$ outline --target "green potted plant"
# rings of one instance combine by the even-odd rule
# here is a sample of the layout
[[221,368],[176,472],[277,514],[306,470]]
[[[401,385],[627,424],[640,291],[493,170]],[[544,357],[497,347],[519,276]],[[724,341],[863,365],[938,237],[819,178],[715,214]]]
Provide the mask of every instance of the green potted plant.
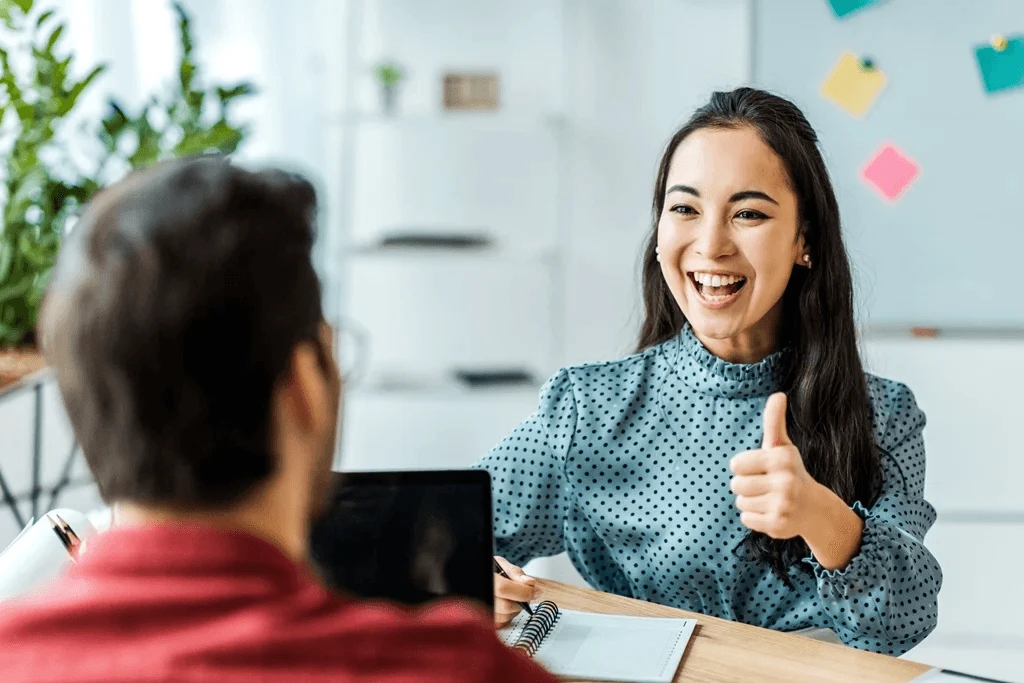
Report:
[[404,76],[404,72],[400,66],[393,62],[383,62],[374,67],[374,74],[381,88],[382,105],[382,109],[385,114],[390,115],[394,112],[397,88]]
[[77,79],[74,56],[59,49],[65,27],[53,10],[34,12],[34,0],[0,0],[0,88],[0,149],[4,156],[0,205],[0,387],[44,366],[36,347],[34,330],[39,309],[63,235],[82,207],[103,184],[130,169],[143,167],[165,158],[193,155],[211,151],[232,153],[245,137],[246,129],[228,122],[229,104],[253,91],[247,82],[224,87],[203,87],[194,57],[190,21],[183,8],[176,3],[181,51],[177,82],[166,93],[153,97],[135,114],[111,101],[108,114],[94,128],[102,149],[92,168],[83,170],[72,162],[73,152],[87,151],[96,141],[67,134],[81,96],[105,69],[101,64]]
[[[229,120],[229,109],[237,99],[254,93],[253,85],[244,82],[225,86],[204,86],[198,65],[195,60],[190,18],[180,4],[172,3],[178,16],[181,53],[177,79],[165,93],[154,96],[134,115],[127,113],[124,107],[113,100],[110,104],[110,112],[103,120],[99,131],[106,153],[96,173],[100,178],[107,174],[109,161],[125,162],[133,169],[145,167],[157,161],[212,152],[227,154],[234,152],[247,134],[247,127],[232,124]],[[126,138],[134,143],[126,146],[123,142]],[[126,147],[132,150],[125,156],[123,151]]]

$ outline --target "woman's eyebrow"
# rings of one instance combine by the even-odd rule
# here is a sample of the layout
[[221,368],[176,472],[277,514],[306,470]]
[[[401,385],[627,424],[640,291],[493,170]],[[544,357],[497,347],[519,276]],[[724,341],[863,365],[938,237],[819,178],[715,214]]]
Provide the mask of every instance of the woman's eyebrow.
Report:
[[698,190],[690,186],[678,184],[672,186],[667,190],[666,194],[669,194],[673,192],[681,192],[690,194],[697,197],[700,197],[700,194]]
[[778,202],[764,192],[755,190],[745,190],[734,194],[730,197],[729,202],[734,203],[746,199],[759,199],[767,201],[778,206]]
[[[746,199],[759,199],[767,201],[778,206],[778,202],[769,195],[759,190],[745,190],[733,194],[729,199],[730,204]],[[700,197],[700,192],[695,188],[687,185],[677,184],[668,188],[666,195],[675,192],[680,192],[690,194],[696,197]]]

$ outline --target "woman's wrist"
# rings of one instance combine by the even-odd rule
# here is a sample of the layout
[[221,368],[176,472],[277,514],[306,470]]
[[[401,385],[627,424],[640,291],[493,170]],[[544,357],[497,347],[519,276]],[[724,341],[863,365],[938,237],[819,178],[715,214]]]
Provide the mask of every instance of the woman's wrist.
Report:
[[801,534],[818,563],[827,570],[844,569],[859,551],[863,534],[864,520],[830,489],[816,482],[811,494],[811,503],[806,530]]

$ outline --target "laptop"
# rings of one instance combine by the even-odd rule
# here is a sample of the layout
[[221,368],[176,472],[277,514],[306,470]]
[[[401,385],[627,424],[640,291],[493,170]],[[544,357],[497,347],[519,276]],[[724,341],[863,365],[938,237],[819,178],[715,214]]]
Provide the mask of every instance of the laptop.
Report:
[[490,475],[484,470],[422,471],[348,472],[334,474],[333,490],[324,513],[314,523],[311,536],[311,560],[323,578],[332,588],[365,598],[384,598],[413,606],[445,597],[461,597],[475,602],[493,612],[493,547]]

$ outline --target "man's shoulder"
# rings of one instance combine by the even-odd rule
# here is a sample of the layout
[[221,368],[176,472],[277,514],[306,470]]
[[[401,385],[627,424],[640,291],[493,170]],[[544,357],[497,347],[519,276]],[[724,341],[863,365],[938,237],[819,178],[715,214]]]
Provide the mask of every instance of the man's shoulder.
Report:
[[[288,603],[239,605],[215,615],[213,610],[194,610],[194,619],[183,619],[180,610],[152,610],[153,604],[121,605],[109,610],[97,602],[73,600],[62,605],[56,596],[19,602],[0,616],[0,666],[6,681],[133,681],[157,674],[183,681],[206,680],[213,670],[224,683],[236,680],[241,671],[252,673],[253,662],[265,663],[267,676],[256,677],[276,683],[330,680],[373,681],[377,680],[438,682],[553,683],[554,679],[532,662],[499,642],[487,612],[466,603],[445,601],[421,608],[406,608],[388,602],[337,599],[309,586],[292,595]],[[67,636],[75,642],[76,662],[72,669],[62,655]],[[118,624],[128,618],[136,624],[131,632]]]

